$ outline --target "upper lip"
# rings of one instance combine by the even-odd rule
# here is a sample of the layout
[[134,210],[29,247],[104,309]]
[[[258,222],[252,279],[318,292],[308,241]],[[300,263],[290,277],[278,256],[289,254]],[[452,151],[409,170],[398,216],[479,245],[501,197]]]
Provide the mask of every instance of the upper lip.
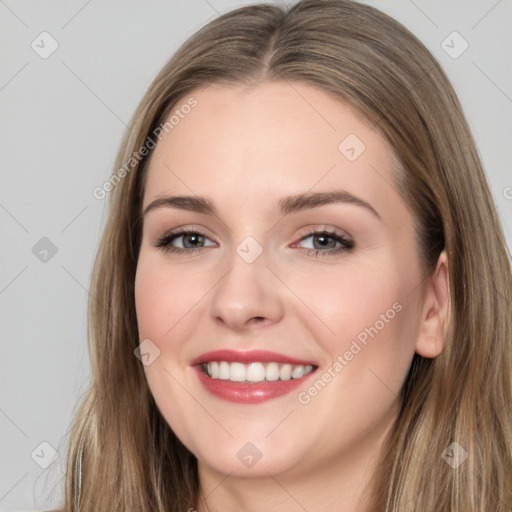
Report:
[[195,365],[213,361],[239,362],[247,364],[253,362],[272,362],[285,363],[297,365],[309,365],[316,366],[313,362],[298,358],[270,351],[262,350],[248,350],[244,351],[227,349],[222,349],[208,352],[200,355],[191,361],[191,365]]

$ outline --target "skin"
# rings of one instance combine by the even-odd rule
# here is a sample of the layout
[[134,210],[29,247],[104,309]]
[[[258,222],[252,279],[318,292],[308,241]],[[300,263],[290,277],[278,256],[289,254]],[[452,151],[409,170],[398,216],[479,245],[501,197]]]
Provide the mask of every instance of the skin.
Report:
[[[150,389],[167,423],[198,460],[201,489],[208,502],[199,511],[324,510],[364,511],[362,493],[370,478],[384,438],[398,412],[398,395],[415,352],[433,358],[443,350],[450,304],[446,253],[442,253],[433,276],[422,282],[411,213],[393,186],[393,152],[381,133],[351,107],[318,88],[302,83],[264,82],[252,87],[214,84],[191,94],[199,104],[158,143],[151,158],[142,209],[158,198],[171,195],[205,195],[218,209],[218,216],[164,207],[155,209],[146,214],[136,276],[135,295],[140,340],[150,339],[161,352],[153,363],[144,367]],[[242,350],[265,349],[316,362],[319,368],[301,389],[261,404],[236,404],[213,397],[202,387],[190,365],[192,359],[207,351],[225,348]],[[298,392],[306,390],[350,347],[353,340],[366,328],[372,326],[397,302],[403,307],[306,405],[298,402]],[[276,205],[280,197],[307,192],[322,192],[341,188],[371,204],[381,218],[357,204],[335,203],[284,216],[277,214]],[[307,249],[326,250],[315,236],[308,236],[310,227],[320,232],[327,226],[356,243],[352,250],[323,256]],[[195,253],[175,254],[154,246],[169,229],[199,229],[205,239],[179,237],[171,243],[177,247],[204,247]],[[236,247],[248,236],[254,237],[264,252],[250,265],[236,253]],[[367,148],[352,162],[337,147],[350,134],[355,134]],[[236,457],[239,450],[250,441],[263,455],[256,464],[248,468]]]

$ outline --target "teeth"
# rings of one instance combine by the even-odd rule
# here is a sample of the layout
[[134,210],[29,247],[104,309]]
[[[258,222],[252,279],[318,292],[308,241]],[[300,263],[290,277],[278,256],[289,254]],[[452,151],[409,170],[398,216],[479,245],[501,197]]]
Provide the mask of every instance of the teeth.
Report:
[[294,379],[303,377],[304,373],[304,367],[302,366],[297,366],[293,368],[292,373],[292,378],[294,378]]
[[230,367],[229,363],[225,362],[220,362],[219,365],[219,379],[224,380],[229,380],[230,376]]
[[217,379],[215,378],[219,378],[219,363],[217,362],[213,362],[209,364],[209,366],[208,370],[211,377]]
[[260,382],[265,380],[265,368],[263,364],[258,362],[250,363],[247,368],[246,380],[250,382]]
[[268,363],[265,372],[265,377],[267,381],[275,381],[279,379],[280,375],[279,365],[274,362]]
[[297,379],[309,374],[313,369],[313,365],[301,365],[283,364],[275,362],[264,363],[256,362],[245,364],[238,362],[213,361],[202,365],[208,376],[214,379],[229,380],[233,382],[252,382],[271,381]]
[[238,382],[242,382],[246,380],[246,369],[244,365],[240,363],[232,363],[230,368],[229,375],[230,380],[232,380]]
[[280,372],[280,379],[283,380],[289,380],[291,379],[292,371],[292,365],[290,364],[285,364],[281,367]]

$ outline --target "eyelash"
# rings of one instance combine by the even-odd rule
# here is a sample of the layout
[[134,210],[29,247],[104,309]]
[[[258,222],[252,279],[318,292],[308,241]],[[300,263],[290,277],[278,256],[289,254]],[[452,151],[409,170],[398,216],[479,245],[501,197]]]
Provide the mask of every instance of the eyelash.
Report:
[[[312,230],[299,240],[299,243],[314,235],[326,235],[343,245],[336,249],[331,249],[324,251],[316,249],[303,249],[307,254],[315,253],[316,258],[320,253],[322,256],[333,256],[350,251],[354,248],[354,242],[340,234],[333,231],[325,230]],[[198,235],[207,238],[202,232],[193,229],[192,229],[168,233],[158,240],[154,247],[159,248],[165,252],[169,252],[177,254],[194,253],[205,248],[206,247],[178,248],[170,245],[172,241],[184,235]]]

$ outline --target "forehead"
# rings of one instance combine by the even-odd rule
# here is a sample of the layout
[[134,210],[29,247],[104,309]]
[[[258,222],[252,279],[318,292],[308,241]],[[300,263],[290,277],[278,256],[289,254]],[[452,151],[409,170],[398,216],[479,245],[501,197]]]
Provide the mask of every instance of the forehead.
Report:
[[[240,208],[251,203],[260,207],[272,198],[299,193],[312,189],[347,188],[352,193],[376,200],[386,180],[388,189],[392,189],[394,156],[391,148],[381,133],[353,107],[321,89],[308,84],[280,81],[264,83],[249,87],[237,85],[213,84],[196,90],[177,103],[173,109],[171,128],[165,133],[153,152],[147,175],[144,206],[159,195],[166,193],[193,193],[222,199],[229,196],[233,202],[238,197]],[[181,108],[192,100],[196,101],[194,108]]]

